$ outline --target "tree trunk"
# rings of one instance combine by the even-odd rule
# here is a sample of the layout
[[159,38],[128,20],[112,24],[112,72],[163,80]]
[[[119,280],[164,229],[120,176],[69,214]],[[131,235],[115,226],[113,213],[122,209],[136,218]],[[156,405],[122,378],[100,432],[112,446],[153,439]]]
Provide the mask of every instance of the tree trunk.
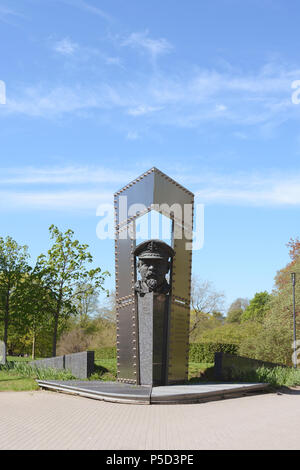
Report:
[[9,297],[9,293],[7,293],[6,300],[5,308],[4,321],[4,341],[6,354],[7,356],[8,344],[7,346],[8,334],[9,316]]
[[53,337],[52,352],[52,356],[55,357],[56,355],[56,348],[57,340],[58,324],[59,312],[58,310],[55,314],[54,319],[54,328]]
[[34,329],[33,331],[32,346],[32,360],[35,360],[35,349],[36,337],[36,333]]

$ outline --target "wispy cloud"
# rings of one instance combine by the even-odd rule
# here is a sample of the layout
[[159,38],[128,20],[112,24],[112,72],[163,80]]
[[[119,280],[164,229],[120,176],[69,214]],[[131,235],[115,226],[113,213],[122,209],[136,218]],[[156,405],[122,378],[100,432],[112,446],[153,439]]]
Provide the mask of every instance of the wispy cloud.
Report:
[[[224,176],[212,175],[206,175],[207,181],[203,180],[197,184],[200,189],[196,190],[196,195],[198,202],[231,205],[262,206],[260,207],[271,206],[277,207],[284,206],[300,206],[300,173],[290,174],[284,174],[275,171],[272,175],[256,174],[233,174]],[[189,181],[193,181],[192,175]]]
[[129,131],[126,136],[127,140],[131,140],[134,141],[139,139],[139,135],[138,132],[134,131]]
[[64,3],[69,5],[80,9],[97,16],[109,22],[113,21],[113,20],[112,16],[108,14],[103,10],[85,1],[81,0],[59,0]]
[[121,184],[128,179],[132,179],[134,175],[128,171],[116,171],[106,168],[101,167],[73,166],[66,167],[47,167],[41,168],[31,167],[9,168],[4,168],[0,169],[0,184],[5,185],[21,185],[46,184],[50,185],[65,184],[75,184],[98,183]]
[[[77,167],[40,168],[7,168],[1,170],[0,210],[12,209],[16,210],[25,208],[29,210],[69,210],[73,209],[88,210],[95,209],[101,203],[111,203],[115,191],[132,180],[146,168],[137,168],[133,171],[117,171],[100,167]],[[180,172],[166,170],[174,179],[193,190],[196,196],[196,202],[208,204],[219,204],[241,206],[279,207],[300,206],[300,173],[289,174],[275,171],[271,174],[257,173],[233,173],[225,175],[214,173],[205,172],[200,175],[192,170]],[[97,183],[102,183],[102,192],[98,188]],[[137,138],[133,133],[129,138]]]
[[19,13],[19,12],[8,7],[4,5],[0,5],[0,21],[10,24],[13,24],[14,26],[14,22],[12,20],[13,18],[22,17],[24,16]]
[[108,192],[91,191],[87,190],[83,191],[73,191],[59,191],[53,192],[41,191],[29,192],[19,191],[0,191],[0,209],[5,211],[10,210],[21,210],[25,209],[30,210],[59,210],[63,211],[70,210],[95,210],[99,204],[108,203],[112,203],[112,194]]
[[[205,122],[215,122],[233,124],[239,126],[238,132],[243,131],[242,126],[269,126],[290,119],[299,119],[300,107],[293,104],[291,100],[291,84],[293,80],[300,77],[300,69],[289,67],[282,67],[269,64],[254,73],[235,71],[198,70],[183,71],[177,75],[165,73],[142,75],[138,73],[134,76],[121,81],[116,77],[87,87],[78,83],[73,86],[49,87],[39,85],[28,87],[14,92],[11,88],[6,107],[0,109],[0,114],[21,114],[40,117],[48,117],[85,112],[85,116],[99,112],[116,111],[119,117],[128,116],[146,120],[153,125],[171,125],[177,127],[196,127]],[[66,41],[61,45],[61,53],[71,56],[76,43]]]
[[126,39],[122,41],[121,46],[128,46],[140,49],[150,54],[153,59],[154,59],[160,55],[170,52],[174,47],[164,38],[154,39],[150,37],[148,30],[143,32],[135,32],[130,34]]
[[61,40],[54,43],[53,48],[55,51],[61,54],[66,56],[73,55],[76,50],[78,50],[78,44],[72,41],[68,38],[65,38]]
[[158,111],[162,109],[162,107],[140,105],[135,108],[132,108],[127,111],[128,114],[132,116],[140,116]]

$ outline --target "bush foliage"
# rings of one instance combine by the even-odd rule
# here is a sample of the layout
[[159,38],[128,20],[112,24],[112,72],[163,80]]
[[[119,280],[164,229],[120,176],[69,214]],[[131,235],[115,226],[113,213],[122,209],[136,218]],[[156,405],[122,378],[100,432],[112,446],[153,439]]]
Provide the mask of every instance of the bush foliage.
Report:
[[214,363],[214,354],[217,352],[222,352],[232,354],[237,354],[238,348],[237,344],[229,343],[218,343],[209,342],[205,343],[190,343],[189,350],[189,361],[199,363]]
[[99,348],[95,350],[95,360],[106,359],[115,359],[117,356],[117,352],[116,347],[102,347],[104,348]]

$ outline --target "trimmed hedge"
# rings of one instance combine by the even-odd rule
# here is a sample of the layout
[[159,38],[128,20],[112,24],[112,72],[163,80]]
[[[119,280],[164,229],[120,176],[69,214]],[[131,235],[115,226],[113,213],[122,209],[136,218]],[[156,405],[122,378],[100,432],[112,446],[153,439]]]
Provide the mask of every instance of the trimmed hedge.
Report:
[[209,342],[205,343],[190,343],[189,348],[189,362],[194,362],[199,363],[203,362],[208,363],[214,363],[214,354],[217,352],[222,352],[230,354],[237,354],[238,350],[238,345],[231,343],[216,343]]
[[116,347],[104,347],[95,350],[95,360],[104,359],[115,359],[117,356],[117,352]]

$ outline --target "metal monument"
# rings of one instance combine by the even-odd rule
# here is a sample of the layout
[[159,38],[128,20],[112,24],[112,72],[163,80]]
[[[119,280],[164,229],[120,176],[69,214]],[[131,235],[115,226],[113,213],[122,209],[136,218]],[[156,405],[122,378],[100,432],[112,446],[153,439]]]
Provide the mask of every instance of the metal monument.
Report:
[[[117,357],[118,381],[140,385],[163,385],[181,382],[187,380],[191,283],[193,212],[194,195],[189,191],[156,168],[152,168],[114,194],[115,218],[116,301],[117,305]],[[172,220],[172,247],[158,239],[144,241],[136,246],[136,220],[153,209]]]

